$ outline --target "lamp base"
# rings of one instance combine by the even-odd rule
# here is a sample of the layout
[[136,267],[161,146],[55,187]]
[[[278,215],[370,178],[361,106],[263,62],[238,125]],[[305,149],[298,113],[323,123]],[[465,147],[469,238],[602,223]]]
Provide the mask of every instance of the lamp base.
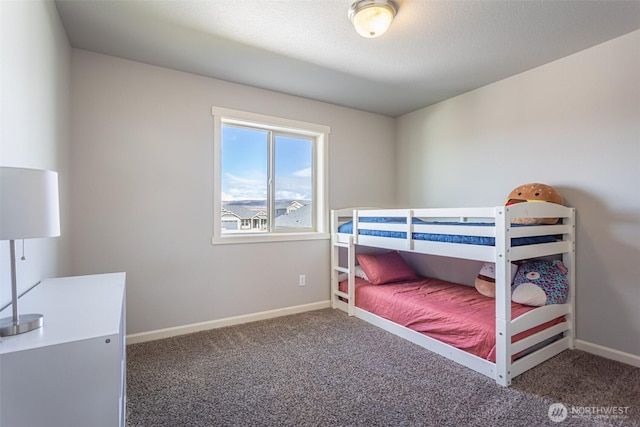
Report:
[[9,317],[0,319],[0,337],[10,336],[28,332],[43,326],[43,315],[39,314],[26,314],[18,316],[18,322],[14,322],[13,318]]

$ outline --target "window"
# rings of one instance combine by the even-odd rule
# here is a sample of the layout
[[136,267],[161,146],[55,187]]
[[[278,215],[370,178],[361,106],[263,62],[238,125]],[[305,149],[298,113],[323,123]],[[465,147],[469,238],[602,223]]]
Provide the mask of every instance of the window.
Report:
[[214,230],[213,243],[231,243],[328,238],[327,185],[327,144],[329,128],[325,126],[221,108],[213,106],[214,126]]

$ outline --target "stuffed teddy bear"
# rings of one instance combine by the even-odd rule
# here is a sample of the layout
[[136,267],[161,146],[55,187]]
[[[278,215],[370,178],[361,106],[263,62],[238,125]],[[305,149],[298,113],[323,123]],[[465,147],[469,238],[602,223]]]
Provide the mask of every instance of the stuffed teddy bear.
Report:
[[[511,191],[505,204],[507,206],[522,202],[541,201],[549,202],[559,204],[563,204],[563,198],[554,188],[545,184],[537,183],[530,183],[517,187]],[[513,218],[511,223],[518,224],[555,224],[558,220],[558,218]]]
[[[484,263],[478,275],[475,280],[475,287],[481,294],[491,298],[495,298],[495,263]],[[511,284],[517,271],[518,265],[511,263],[511,275],[509,283]]]
[[528,261],[520,265],[513,281],[512,289],[512,301],[522,304],[534,306],[542,306],[548,304],[562,304],[566,302],[568,295],[568,286],[567,269],[561,261],[557,260],[552,261],[540,260]]

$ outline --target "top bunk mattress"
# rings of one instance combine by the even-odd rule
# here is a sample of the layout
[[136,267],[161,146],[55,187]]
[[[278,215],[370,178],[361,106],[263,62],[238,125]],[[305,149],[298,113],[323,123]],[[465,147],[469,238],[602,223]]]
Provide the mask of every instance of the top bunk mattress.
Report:
[[[411,234],[414,240],[418,240],[488,246],[495,246],[495,237],[487,236],[475,236],[429,233],[421,233],[415,232]],[[511,246],[521,246],[535,244],[555,242],[561,240],[561,236],[546,235],[542,236],[521,237],[512,238]],[[478,226],[493,227],[494,223],[482,222],[457,222],[425,221],[418,218],[413,218],[413,224],[442,225],[471,226]],[[362,235],[406,239],[406,232],[381,230],[360,229],[358,234]],[[363,223],[377,223],[400,224],[406,224],[405,218],[397,217],[365,217],[358,220]],[[338,233],[353,234],[353,220],[338,226]],[[526,227],[526,224],[512,224],[513,227]]]
[[[495,319],[495,300],[480,294],[472,287],[432,278],[420,278],[409,281],[374,285],[360,278],[355,278],[355,306],[403,326],[492,362],[496,360]],[[565,319],[560,317],[513,336],[514,342],[561,322]],[[512,319],[536,308],[511,302]],[[347,292],[347,281],[342,281],[339,286],[342,292]]]

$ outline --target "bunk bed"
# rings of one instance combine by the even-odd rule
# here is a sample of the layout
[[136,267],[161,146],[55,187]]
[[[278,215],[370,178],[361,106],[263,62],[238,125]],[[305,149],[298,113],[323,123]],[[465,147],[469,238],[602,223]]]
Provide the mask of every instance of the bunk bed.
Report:
[[[411,341],[491,378],[503,386],[509,386],[513,378],[574,345],[575,277],[575,209],[548,202],[527,202],[506,206],[478,208],[426,209],[351,209],[333,210],[331,214],[332,248],[331,302],[332,306]],[[454,284],[442,280],[418,277],[383,285],[372,285],[356,275],[356,253],[371,252],[373,248],[426,254],[495,263],[496,300],[482,296],[471,286]],[[511,270],[513,262],[545,257],[560,258],[567,269],[569,291],[566,303],[529,307],[511,302]],[[483,330],[465,331],[464,320],[457,321],[451,330],[437,333],[429,329],[428,324],[431,310],[439,310],[443,306],[435,300],[433,307],[419,307],[428,317],[419,321],[405,321],[402,317],[403,304],[408,304],[406,310],[416,311],[415,300],[403,296],[411,286],[451,288],[463,293],[459,319],[467,319],[464,309],[470,298],[478,297],[485,313]],[[368,302],[366,293],[382,292],[392,293],[395,315]],[[517,226],[515,218],[559,218],[557,224]],[[470,337],[486,341],[482,347],[490,351],[475,351],[460,344]],[[457,310],[449,304],[447,310]],[[389,308],[389,301],[381,306]],[[393,288],[403,289],[394,293]]]

